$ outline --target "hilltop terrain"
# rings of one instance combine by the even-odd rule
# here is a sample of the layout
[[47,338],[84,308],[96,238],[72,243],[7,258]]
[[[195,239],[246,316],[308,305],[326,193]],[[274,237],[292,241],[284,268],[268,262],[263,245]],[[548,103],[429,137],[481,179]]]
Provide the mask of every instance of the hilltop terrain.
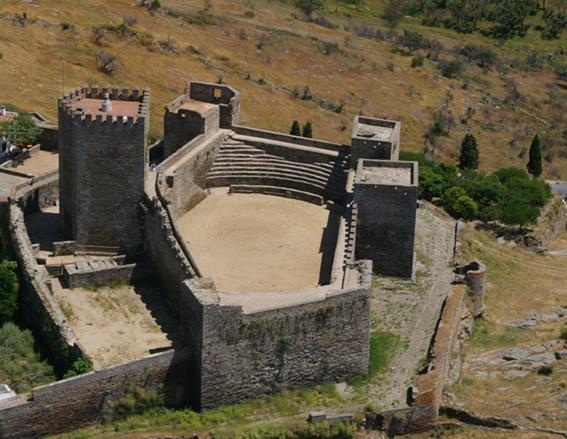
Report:
[[[0,68],[2,72],[0,102],[11,102],[28,111],[39,111],[55,121],[56,109],[52,102],[65,90],[83,83],[149,86],[152,90],[152,137],[160,137],[162,108],[192,79],[227,83],[242,92],[242,123],[287,132],[293,120],[312,121],[315,137],[348,142],[353,116],[359,113],[402,120],[402,150],[427,153],[431,157],[455,163],[462,136],[470,131],[478,138],[481,154],[481,169],[493,170],[505,164],[524,168],[531,139],[536,132],[542,137],[544,176],[560,179],[567,176],[567,143],[564,136],[565,116],[565,82],[557,72],[565,62],[565,38],[545,40],[535,28],[541,18],[529,17],[532,27],[526,36],[499,41],[479,33],[463,34],[442,27],[425,27],[419,17],[406,16],[396,29],[390,31],[381,17],[385,1],[329,2],[309,20],[292,4],[263,0],[193,1],[165,0],[153,11],[130,0],[81,2],[65,1],[2,2],[0,6]],[[496,58],[482,68],[455,51],[468,43],[491,48]],[[464,70],[453,79],[442,75],[439,60],[460,60]],[[404,30],[418,31],[426,41],[409,42],[402,38]]]

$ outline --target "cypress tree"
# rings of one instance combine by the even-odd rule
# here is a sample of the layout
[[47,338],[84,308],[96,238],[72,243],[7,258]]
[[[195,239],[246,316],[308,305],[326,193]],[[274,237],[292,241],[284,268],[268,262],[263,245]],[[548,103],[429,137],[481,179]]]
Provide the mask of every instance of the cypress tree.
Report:
[[530,174],[536,178],[540,176],[542,172],[542,161],[540,143],[538,135],[536,134],[533,139],[530,147],[529,154],[529,160],[527,164],[527,169]]
[[462,141],[460,154],[459,161],[459,168],[462,170],[470,170],[477,169],[479,165],[479,153],[476,138],[471,134],[467,134]]
[[311,122],[308,122],[304,125],[303,130],[303,137],[311,138],[313,137],[312,126]]
[[291,135],[300,136],[301,136],[301,129],[298,121],[296,120],[294,120],[291,126],[290,133]]

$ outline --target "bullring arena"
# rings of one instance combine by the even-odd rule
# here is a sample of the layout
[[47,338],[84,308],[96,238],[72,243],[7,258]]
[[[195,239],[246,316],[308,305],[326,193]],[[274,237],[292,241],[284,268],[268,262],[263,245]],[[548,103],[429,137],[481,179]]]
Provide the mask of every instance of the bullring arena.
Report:
[[[23,431],[32,435],[62,431],[95,422],[102,410],[134,386],[162,386],[168,405],[190,404],[197,409],[206,409],[283,389],[340,381],[368,373],[371,279],[373,274],[413,279],[415,270],[414,255],[418,163],[399,161],[400,122],[359,116],[355,117],[350,145],[278,133],[240,125],[240,95],[227,85],[191,82],[183,93],[165,108],[163,141],[148,146],[150,91],[91,87],[78,88],[59,99],[58,169],[13,186],[6,207],[12,244],[25,271],[28,307],[48,330],[45,342],[53,352],[53,360],[63,372],[82,356],[91,358],[97,371],[35,389],[31,399],[19,398],[2,407],[0,421],[3,431]],[[62,412],[68,413],[62,425],[49,424],[48,419],[59,419]],[[81,406],[81,416],[75,416],[75,405]]]

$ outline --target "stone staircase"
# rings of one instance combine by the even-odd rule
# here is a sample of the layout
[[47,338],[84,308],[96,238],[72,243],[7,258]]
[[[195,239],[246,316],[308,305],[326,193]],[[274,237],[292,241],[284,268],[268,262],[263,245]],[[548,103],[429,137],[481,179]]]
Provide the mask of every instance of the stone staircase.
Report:
[[250,138],[246,136],[233,135],[225,140],[218,153],[207,177],[207,187],[231,186],[231,192],[254,192],[285,196],[319,204],[324,201],[330,200],[341,203],[344,195],[347,175],[348,159],[335,151],[330,151],[290,144],[284,142]]

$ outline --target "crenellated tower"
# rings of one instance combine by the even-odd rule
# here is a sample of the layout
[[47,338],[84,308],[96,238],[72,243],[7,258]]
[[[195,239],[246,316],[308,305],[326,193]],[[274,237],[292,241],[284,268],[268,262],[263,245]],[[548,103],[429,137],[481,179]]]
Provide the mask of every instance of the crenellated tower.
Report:
[[58,104],[59,118],[59,160],[60,210],[64,225],[80,246],[116,247],[119,251],[132,254],[138,251],[142,244],[142,233],[140,223],[139,203],[144,193],[144,181],[147,168],[147,137],[149,125],[149,113],[150,93],[148,89],[81,87],[59,98]]

